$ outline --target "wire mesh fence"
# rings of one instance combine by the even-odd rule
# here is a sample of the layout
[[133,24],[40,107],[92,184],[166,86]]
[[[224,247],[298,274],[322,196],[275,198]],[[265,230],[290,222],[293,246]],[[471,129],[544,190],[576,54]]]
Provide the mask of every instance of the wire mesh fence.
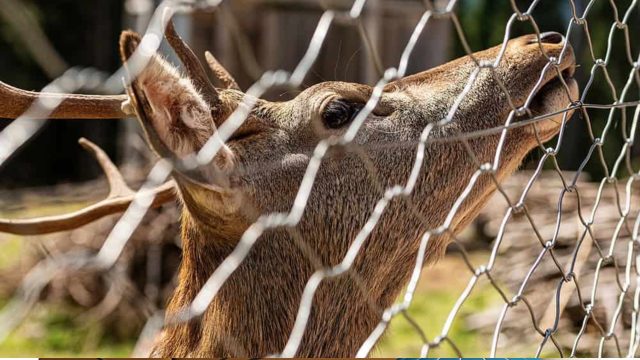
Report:
[[[91,270],[118,273],[117,263],[134,232],[154,203],[155,189],[168,181],[174,169],[191,169],[209,165],[248,118],[258,99],[271,89],[286,88],[300,89],[319,56],[331,27],[338,23],[352,25],[367,49],[367,57],[380,76],[368,100],[342,135],[318,141],[312,153],[289,211],[263,214],[243,232],[236,246],[209,277],[186,308],[165,319],[162,309],[152,310],[138,340],[137,350],[141,355],[163,327],[200,320],[224,285],[249,255],[259,238],[271,229],[295,228],[303,218],[320,167],[335,148],[357,151],[353,141],[379,103],[386,85],[405,76],[416,45],[434,19],[449,21],[460,44],[476,66],[444,116],[429,123],[414,142],[400,145],[416,149],[409,178],[385,189],[350,243],[345,256],[337,265],[320,267],[306,281],[290,333],[278,356],[290,357],[298,354],[314,305],[314,296],[322,283],[350,272],[359,254],[366,251],[366,242],[392,201],[411,195],[425,166],[425,149],[433,143],[462,142],[470,159],[479,159],[467,142],[497,134],[501,140],[492,152],[493,161],[478,165],[461,193],[457,193],[443,223],[421,234],[410,277],[402,296],[395,304],[381,311],[382,317],[354,356],[369,356],[393,320],[404,317],[420,340],[420,356],[431,356],[435,348],[446,347],[459,356],[479,355],[498,356],[505,352],[504,337],[514,330],[507,324],[511,314],[527,319],[528,342],[537,344],[531,355],[593,355],[636,356],[640,337],[637,330],[640,295],[637,246],[640,229],[637,189],[640,172],[634,168],[634,145],[640,109],[640,101],[629,96],[640,89],[640,55],[637,48],[637,33],[632,32],[627,22],[640,11],[637,1],[609,1],[612,17],[602,58],[594,48],[588,18],[597,0],[592,0],[579,8],[573,0],[565,1],[571,10],[564,35],[567,40],[559,58],[547,56],[547,64],[538,76],[540,83],[548,73],[561,73],[560,65],[576,32],[586,38],[592,61],[578,64],[589,71],[589,79],[580,86],[580,96],[558,113],[533,114],[529,108],[536,94],[533,90],[518,107],[503,83],[498,84],[512,107],[502,126],[438,137],[432,134],[453,121],[478,78],[486,73],[494,74],[503,57],[514,26],[527,24],[538,40],[544,35],[533,14],[542,1],[533,1],[522,9],[514,0],[503,3],[513,11],[505,26],[502,48],[492,62],[475,58],[459,19],[458,1],[423,1],[424,12],[414,28],[395,67],[384,69],[362,16],[371,2],[355,0],[347,10],[327,4],[304,55],[293,70],[266,70],[248,90],[238,106],[199,151],[179,160],[163,158],[157,161],[98,250],[90,253],[74,251],[47,257],[27,273],[13,299],[0,310],[0,340],[4,339],[25,319],[53,278],[62,273]],[[164,1],[155,9],[138,49],[128,61],[129,78],[122,69],[107,77],[90,70],[69,70],[45,88],[45,92],[72,92],[78,89],[96,89],[103,93],[119,94],[130,85],[121,79],[135,79],[159,48],[168,22],[175,13],[188,14],[200,11],[217,11],[222,1]],[[429,243],[439,236],[450,236],[466,268],[459,272],[469,279],[436,335],[420,326],[419,314],[410,311],[428,256]],[[513,129],[534,125],[564,113],[556,145],[549,148],[538,140],[542,154],[534,170],[519,179],[524,186],[509,189],[497,175],[504,156],[504,140]],[[498,214],[492,209],[495,224],[489,256],[480,263],[469,258],[465,249],[469,244],[458,239],[454,220],[481,180],[489,177],[504,205]],[[501,309],[484,324],[492,340],[487,354],[464,354],[451,334],[453,323],[459,319],[463,306],[484,280],[501,300]],[[599,133],[587,125],[590,148],[577,171],[569,174],[561,169],[556,158],[561,152],[571,111],[588,124],[597,111],[607,112],[605,126]],[[61,104],[42,97],[0,133],[0,165],[41,128],[44,119]],[[541,224],[529,201],[534,188],[555,180],[557,187],[547,195],[557,204],[552,211],[554,221]],[[527,245],[528,260],[498,268],[507,240],[517,230],[537,241]],[[545,260],[551,264],[554,284],[542,297],[548,306],[537,306],[529,287]],[[608,68],[612,57],[626,56],[628,78],[621,88],[612,81]],[[580,329],[574,333],[561,328],[563,314],[571,298],[577,298]],[[598,77],[602,77],[610,90],[611,102],[589,103],[585,101]],[[604,175],[592,188],[580,181],[587,163],[598,162]],[[611,167],[605,160],[603,147],[618,130],[623,140]],[[568,244],[562,243],[568,202],[573,212],[572,230],[579,235]],[[515,268],[513,290],[497,278]],[[604,217],[613,225],[605,239],[597,228]],[[598,340],[594,348],[586,348],[582,344],[587,331]],[[602,291],[615,291],[614,301],[600,305]],[[624,55],[612,52],[613,42],[623,40]],[[596,314],[596,308],[610,306],[606,320]],[[553,168],[554,179],[542,174],[545,167]],[[613,276],[602,276],[613,268]]]

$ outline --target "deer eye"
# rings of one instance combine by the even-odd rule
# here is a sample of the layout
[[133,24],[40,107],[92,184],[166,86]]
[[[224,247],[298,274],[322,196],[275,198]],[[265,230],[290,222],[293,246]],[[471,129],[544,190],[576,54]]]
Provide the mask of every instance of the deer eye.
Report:
[[361,104],[353,103],[343,100],[334,100],[325,107],[322,113],[322,119],[326,127],[333,129],[337,129],[351,122],[363,106]]

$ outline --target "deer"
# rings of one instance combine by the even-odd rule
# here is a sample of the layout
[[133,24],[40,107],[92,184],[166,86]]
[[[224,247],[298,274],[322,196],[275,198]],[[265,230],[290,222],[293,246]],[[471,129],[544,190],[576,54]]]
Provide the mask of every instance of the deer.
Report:
[[[384,86],[376,104],[353,139],[352,146],[336,146],[329,150],[318,169],[302,215],[297,225],[266,229],[199,318],[183,322],[167,321],[150,354],[159,357],[262,356],[279,353],[288,342],[306,282],[316,270],[339,264],[386,188],[406,182],[416,156],[415,145],[426,127],[438,123],[428,136],[434,140],[425,147],[423,165],[411,194],[392,199],[356,256],[347,275],[325,279],[316,290],[306,326],[295,355],[303,357],[353,357],[381,319],[383,310],[392,305],[411,275],[423,233],[439,227],[479,166],[493,161],[502,131],[462,139],[454,136],[502,127],[514,108],[527,108],[527,114],[514,117],[515,125],[524,118],[548,114],[543,120],[508,128],[497,170],[481,174],[453,217],[449,227],[429,240],[425,252],[426,266],[441,258],[453,237],[472,221],[500,183],[517,169],[530,151],[556,136],[573,111],[580,92],[574,76],[576,65],[573,49],[560,33],[546,32],[509,39],[504,44],[468,55],[428,70],[391,81]],[[342,135],[373,94],[374,86],[328,80],[307,88],[288,101],[275,102],[255,98],[246,118],[208,165],[187,171],[174,167],[171,180],[149,191],[154,195],[153,207],[177,198],[181,206],[181,238],[183,250],[176,288],[165,312],[168,320],[190,304],[207,279],[234,249],[244,232],[263,214],[289,211],[317,142]],[[156,52],[145,67],[131,78],[127,94],[113,96],[37,93],[0,83],[0,117],[17,118],[37,97],[51,97],[62,101],[48,118],[127,118],[134,114],[145,133],[149,147],[159,155],[179,160],[200,149],[248,96],[209,51],[204,55],[219,86],[214,86],[202,63],[169,23],[164,35],[184,66],[184,74]],[[21,234],[41,234],[72,229],[109,214],[124,211],[134,195],[103,152],[85,139],[81,144],[92,151],[104,169],[112,189],[108,198],[74,213],[34,219],[0,219],[0,231]],[[125,64],[143,41],[136,32],[124,31],[120,39],[120,56]],[[472,74],[482,65],[501,57],[495,68],[482,68],[450,120],[442,123]],[[377,144],[409,144],[413,146],[377,146]]]

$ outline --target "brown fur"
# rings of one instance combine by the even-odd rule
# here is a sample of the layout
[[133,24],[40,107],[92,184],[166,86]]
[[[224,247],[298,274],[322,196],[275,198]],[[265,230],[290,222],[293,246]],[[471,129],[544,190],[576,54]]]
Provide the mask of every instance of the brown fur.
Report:
[[[161,357],[262,356],[281,352],[289,336],[306,282],[317,267],[338,265],[387,187],[407,182],[416,154],[416,146],[377,146],[417,141],[426,125],[444,118],[465,85],[476,64],[468,56],[387,85],[378,106],[359,131],[354,141],[361,150],[333,149],[322,162],[300,222],[295,227],[267,230],[258,240],[246,258],[223,286],[203,316],[189,323],[167,326],[152,353]],[[315,145],[323,138],[342,134],[346,129],[332,130],[321,125],[319,113],[331,100],[339,98],[364,104],[373,90],[365,85],[329,81],[309,88],[289,102],[275,103],[259,100],[237,136],[229,140],[226,162],[218,160],[213,164],[225,164],[229,182],[208,187],[177,177],[184,208],[182,222],[183,259],[176,292],[167,309],[168,317],[188,305],[214,270],[231,253],[243,232],[260,214],[289,211]],[[461,141],[446,141],[427,145],[421,174],[412,195],[391,202],[357,256],[349,275],[323,281],[318,290],[297,356],[351,357],[379,322],[383,308],[390,307],[407,281],[413,268],[422,234],[441,225],[478,166],[469,157]],[[449,124],[434,129],[429,137],[439,138],[501,126],[511,110],[490,69],[483,69]],[[533,35],[511,40],[494,74],[505,84],[515,105],[520,107],[534,87],[547,61]],[[511,129],[502,150],[502,161],[495,177],[500,181],[513,172],[528,152],[537,145],[532,126]],[[454,234],[470,222],[495,188],[489,174],[482,174],[454,218],[450,228]],[[556,83],[541,90],[532,104],[532,113],[545,113],[565,108],[570,101],[564,88]],[[492,162],[498,145],[499,133],[469,140],[469,145],[481,163]],[[220,104],[211,104],[227,114],[237,107],[244,94],[234,89],[219,90]],[[444,235],[430,239],[427,249],[427,264],[442,256],[450,238]],[[561,115],[538,124],[543,141],[557,134]],[[189,103],[201,104],[199,91],[175,75],[172,81],[181,82]],[[201,138],[185,138],[165,144],[184,144],[173,152],[201,146]],[[474,54],[480,61],[493,61],[501,48],[497,47]],[[559,56],[563,44],[541,44],[549,56]],[[570,46],[560,67],[572,72],[574,61]],[[127,43],[135,40],[129,32],[123,36],[123,57],[128,58]],[[577,85],[569,79],[570,96],[577,99]],[[549,71],[543,82],[550,83],[557,73]],[[151,124],[143,122],[144,126],[164,126],[156,120]],[[172,130],[163,129],[154,133],[166,134]],[[218,126],[225,118],[213,119]]]

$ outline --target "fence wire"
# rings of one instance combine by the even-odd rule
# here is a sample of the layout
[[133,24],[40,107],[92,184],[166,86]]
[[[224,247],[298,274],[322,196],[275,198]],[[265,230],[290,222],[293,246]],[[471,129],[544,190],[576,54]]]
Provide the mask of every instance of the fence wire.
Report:
[[[433,18],[450,21],[466,53],[473,58],[476,67],[444,118],[425,126],[418,142],[401,145],[415,147],[415,159],[410,176],[406,181],[387,188],[369,215],[365,225],[352,240],[346,255],[338,265],[317,270],[307,281],[288,341],[279,356],[296,356],[310,316],[315,292],[323,281],[347,273],[387,207],[393,199],[411,194],[424,165],[425,150],[428,144],[445,141],[466,141],[492,134],[501,134],[492,163],[480,163],[441,225],[422,234],[411,277],[401,301],[384,310],[379,323],[357,352],[358,357],[368,356],[393,319],[401,315],[410,323],[422,342],[420,356],[429,356],[432,350],[447,344],[458,356],[479,354],[463,354],[450,333],[461,309],[482,278],[486,278],[504,303],[495,323],[489,357],[499,356],[500,339],[506,317],[514,308],[525,307],[531,318],[531,326],[539,336],[539,345],[534,356],[549,353],[549,347],[560,356],[578,355],[577,350],[588,325],[594,326],[600,334],[600,346],[591,355],[603,356],[606,344],[612,344],[618,356],[636,356],[640,340],[638,329],[640,302],[640,276],[638,246],[640,242],[640,216],[632,217],[638,206],[631,201],[633,187],[640,179],[640,171],[634,170],[631,160],[640,109],[640,100],[627,98],[634,86],[640,87],[640,54],[633,54],[631,43],[639,39],[629,31],[628,20],[639,11],[638,0],[631,1],[623,12],[619,13],[617,1],[609,0],[613,15],[604,58],[596,57],[587,19],[597,0],[591,0],[580,14],[574,0],[566,0],[572,12],[564,34],[569,43],[574,33],[581,31],[587,40],[591,59],[590,76],[578,99],[563,110],[563,125],[554,148],[539,144],[544,153],[519,197],[509,197],[496,176],[508,130],[537,123],[558,114],[531,115],[528,107],[536,91],[531,92],[521,108],[514,106],[504,84],[499,84],[512,108],[502,126],[471,133],[455,134],[445,139],[434,139],[432,132],[451,121],[482,71],[495,71],[503,56],[513,28],[517,23],[527,23],[539,39],[542,34],[532,14],[541,1],[533,0],[527,9],[520,9],[514,0],[508,2],[513,12],[505,27],[502,49],[494,61],[488,62],[474,58],[458,16],[458,0],[434,3],[425,0],[423,13],[404,48],[398,66],[383,70],[370,98],[342,136],[320,141],[313,151],[293,204],[289,212],[264,214],[245,231],[234,250],[217,268],[199,291],[189,306],[173,317],[164,321],[161,310],[151,316],[141,335],[140,343],[152,338],[166,323],[187,322],[203,314],[227,280],[240,265],[261,235],[269,229],[296,226],[303,215],[317,174],[331,147],[350,145],[367,117],[377,105],[385,85],[404,76],[418,40]],[[490,177],[508,204],[487,262],[476,267],[462,250],[470,279],[451,310],[439,334],[431,339],[409,312],[425,263],[427,245],[435,236],[449,235],[463,251],[464,246],[452,231],[452,221],[482,175]],[[61,257],[49,258],[34,268],[24,279],[14,298],[0,312],[0,341],[6,338],[25,318],[45,287],[59,272],[70,269],[112,269],[153,201],[147,190],[164,183],[176,164],[162,158],[155,164],[133,202],[120,218],[97,253],[70,253]],[[308,49],[293,71],[279,70],[264,72],[248,90],[243,101],[200,150],[187,158],[189,167],[208,165],[236,130],[240,128],[258,99],[271,89],[286,86],[299,89],[318,57],[331,27],[338,21],[354,24],[365,43],[369,42],[368,30],[361,21],[368,0],[355,0],[348,11],[331,8],[324,11],[309,42]],[[497,282],[492,275],[509,222],[517,214],[524,215],[539,242],[539,253],[527,272],[523,273],[518,292],[512,294]],[[578,208],[581,231],[569,262],[563,265],[556,256],[555,248],[561,224],[563,202],[567,196],[575,196],[579,202],[581,190],[578,180],[585,167],[592,160],[599,162],[605,175],[600,181],[595,201],[589,214]],[[589,110],[609,110],[605,128],[598,135],[587,125],[591,146],[579,169],[571,179],[562,172],[556,158],[562,148],[568,112],[574,110],[589,124]],[[158,51],[167,22],[173,14],[216,9],[223,0],[165,0],[156,9],[138,50],[129,61],[133,77],[143,69],[152,54]],[[548,162],[564,186],[557,196],[556,230],[551,238],[543,237],[525,202],[530,191]],[[525,289],[543,260],[552,259],[560,275],[553,295],[555,307],[550,328],[543,326],[525,294]],[[53,111],[59,104],[39,100],[25,113],[0,133],[0,165],[37,132],[43,122],[36,120]],[[94,88],[106,93],[120,93],[123,89],[121,69],[107,78],[96,79],[91,71],[68,71],[44,90],[70,92],[80,88]],[[583,317],[581,330],[576,335],[569,355],[557,340],[561,312],[561,294],[565,287],[574,287],[582,305]],[[600,271],[611,264],[622,277],[617,280],[618,302],[610,323],[602,323],[593,316]],[[609,249],[601,249],[595,239],[593,227],[603,193],[609,188],[614,189],[619,218]],[[591,294],[583,293],[575,272],[581,247],[590,241],[597,250],[599,259],[595,268]],[[628,80],[619,92],[608,71],[615,36],[623,36],[629,69]],[[621,317],[622,301],[633,290],[632,328],[626,350],[614,330]],[[606,163],[603,146],[617,125],[622,129],[624,143],[611,169]],[[599,72],[610,88],[613,103],[591,104],[585,102]],[[622,263],[613,254],[622,230],[629,233],[626,261]],[[548,57],[548,63],[540,75],[541,82],[547,72],[560,72],[559,66],[568,44],[559,59]],[[373,64],[382,64],[376,52],[371,50],[368,54]],[[632,119],[627,119],[626,108],[635,108]],[[527,114],[529,120],[514,122],[515,117]],[[466,149],[471,159],[478,159],[468,144]],[[622,114],[619,121],[615,115],[616,111]],[[622,179],[625,171],[631,176]]]

